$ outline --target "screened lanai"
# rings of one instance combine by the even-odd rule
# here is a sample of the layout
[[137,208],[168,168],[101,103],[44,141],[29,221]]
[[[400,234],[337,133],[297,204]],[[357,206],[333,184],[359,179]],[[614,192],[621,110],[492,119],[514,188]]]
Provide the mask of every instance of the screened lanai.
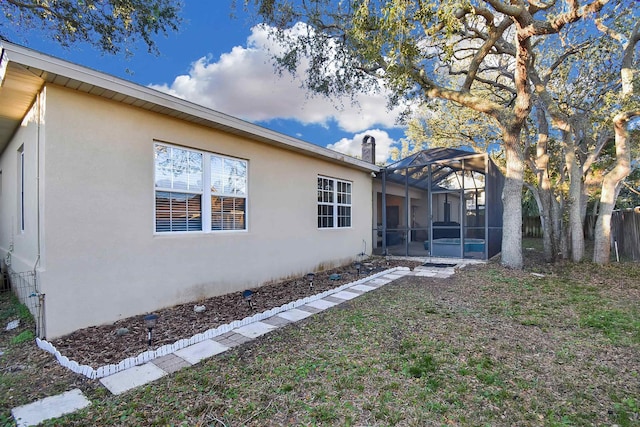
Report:
[[435,148],[421,151],[384,168],[374,184],[374,218],[376,222],[373,239],[375,253],[406,256],[489,259],[501,251],[503,209],[501,199],[504,177],[486,153],[478,153],[446,148]]

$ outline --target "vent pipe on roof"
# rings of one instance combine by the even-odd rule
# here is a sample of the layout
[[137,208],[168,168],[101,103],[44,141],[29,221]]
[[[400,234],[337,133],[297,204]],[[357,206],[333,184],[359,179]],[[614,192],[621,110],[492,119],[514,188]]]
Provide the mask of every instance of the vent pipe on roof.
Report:
[[371,164],[375,164],[375,138],[370,135],[364,135],[362,142],[362,160]]

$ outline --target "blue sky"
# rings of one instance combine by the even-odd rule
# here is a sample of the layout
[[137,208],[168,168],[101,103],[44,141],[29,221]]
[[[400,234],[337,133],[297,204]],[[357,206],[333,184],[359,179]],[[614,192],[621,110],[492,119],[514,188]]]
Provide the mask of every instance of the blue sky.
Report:
[[366,133],[376,137],[378,162],[386,160],[390,149],[404,134],[404,129],[395,124],[399,111],[388,111],[385,96],[378,94],[359,95],[357,107],[347,100],[333,102],[321,97],[312,97],[299,87],[300,83],[288,75],[276,77],[267,48],[272,47],[263,28],[256,26],[239,9],[231,10],[231,0],[201,1],[185,1],[182,15],[185,21],[179,32],[155,38],[160,51],[160,56],[148,54],[144,45],[134,47],[132,57],[103,55],[87,44],[77,44],[67,48],[59,47],[50,37],[37,31],[15,34],[4,32],[11,41],[84,66],[163,91],[312,143],[346,153],[359,155],[362,138]]

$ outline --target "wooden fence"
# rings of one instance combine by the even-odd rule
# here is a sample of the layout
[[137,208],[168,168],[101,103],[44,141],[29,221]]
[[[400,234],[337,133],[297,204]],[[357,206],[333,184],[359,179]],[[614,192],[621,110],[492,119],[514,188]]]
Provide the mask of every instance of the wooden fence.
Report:
[[534,217],[527,217],[523,218],[522,233],[523,237],[527,237],[542,238],[543,234],[542,230],[541,221],[539,215]]
[[[615,251],[617,246],[617,255],[622,259],[640,261],[640,206],[633,209],[616,210],[612,214],[611,225],[612,255],[616,256]],[[522,233],[524,237],[529,237],[542,238],[542,229],[540,217],[527,217],[523,219]],[[595,225],[596,217],[588,216],[585,221],[585,238],[593,239],[593,232]]]
[[622,259],[640,261],[640,206],[633,209],[618,210],[613,212],[611,222],[611,230],[612,242],[615,251],[617,245],[618,256]]

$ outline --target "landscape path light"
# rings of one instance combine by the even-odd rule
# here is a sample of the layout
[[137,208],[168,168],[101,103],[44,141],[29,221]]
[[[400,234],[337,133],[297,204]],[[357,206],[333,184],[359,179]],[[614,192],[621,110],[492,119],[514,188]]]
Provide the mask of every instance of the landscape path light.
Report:
[[358,276],[360,276],[360,273],[362,268],[362,264],[359,262],[355,262],[354,265],[357,271]]
[[247,302],[251,310],[252,309],[254,308],[252,300],[253,292],[250,290],[245,290],[243,293],[243,297]]
[[155,326],[156,326],[157,320],[159,316],[156,314],[149,314],[144,317],[144,324],[148,331],[148,346],[152,346],[152,331]]
[[306,278],[309,282],[309,285],[310,289],[313,289],[313,282],[315,277],[315,273],[308,273],[306,274]]

